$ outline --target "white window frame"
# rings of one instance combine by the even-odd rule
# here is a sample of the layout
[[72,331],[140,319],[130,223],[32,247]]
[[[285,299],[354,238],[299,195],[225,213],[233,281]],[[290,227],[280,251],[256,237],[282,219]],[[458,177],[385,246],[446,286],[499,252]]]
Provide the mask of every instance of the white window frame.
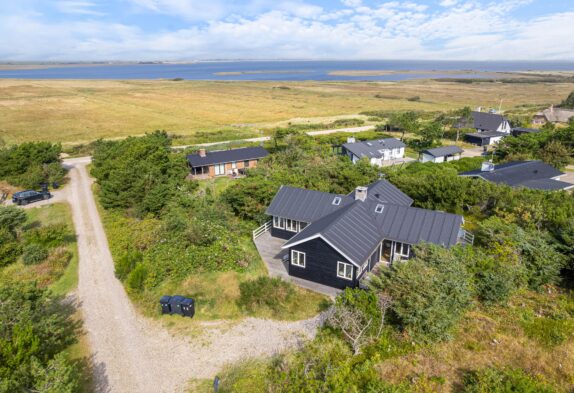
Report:
[[225,165],[224,163],[222,164],[214,164],[214,171],[216,176],[223,175],[225,175]]
[[298,221],[290,219],[285,219],[285,230],[292,232],[299,232],[299,227],[300,229],[299,223]]
[[[395,255],[396,255],[402,258],[407,258],[409,257],[410,249],[410,245],[406,243],[395,242]],[[399,248],[399,244],[400,246],[400,251]]]
[[273,226],[274,228],[283,229],[285,228],[285,219],[281,217],[275,216],[273,218]]
[[[337,277],[352,281],[353,279],[353,265],[345,262],[338,261],[337,264]],[[340,268],[341,264],[343,267],[343,275],[340,274]],[[349,268],[350,268],[350,277],[347,276]]]
[[381,213],[384,211],[384,205],[382,204],[377,204],[376,209],[375,207],[375,212],[380,214]]
[[231,168],[233,169],[237,169],[237,163],[238,162],[234,161],[232,162],[231,163]]
[[341,197],[337,197],[339,196],[335,197],[332,203],[333,205],[338,206],[340,205],[341,201]]
[[[295,250],[291,250],[291,264],[298,267],[305,268],[306,266],[306,254],[303,252]],[[301,257],[302,259],[302,264],[301,261]]]

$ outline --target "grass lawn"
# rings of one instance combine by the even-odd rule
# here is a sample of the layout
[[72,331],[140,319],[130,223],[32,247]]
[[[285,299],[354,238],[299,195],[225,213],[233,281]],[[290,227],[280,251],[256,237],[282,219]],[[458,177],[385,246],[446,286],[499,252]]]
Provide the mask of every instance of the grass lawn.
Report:
[[[0,117],[3,121],[0,127],[0,137],[8,143],[42,140],[67,143],[81,143],[103,138],[120,138],[132,135],[139,135],[159,129],[187,137],[186,144],[259,136],[261,128],[266,132],[272,127],[289,123],[322,122],[371,110],[399,110],[440,111],[469,106],[497,107],[503,98],[503,109],[519,113],[529,113],[562,99],[572,90],[571,83],[462,83],[419,80],[396,82],[280,82],[286,89],[277,89],[278,82],[154,81],[34,80],[0,80]],[[419,102],[408,101],[414,95],[422,98]]]

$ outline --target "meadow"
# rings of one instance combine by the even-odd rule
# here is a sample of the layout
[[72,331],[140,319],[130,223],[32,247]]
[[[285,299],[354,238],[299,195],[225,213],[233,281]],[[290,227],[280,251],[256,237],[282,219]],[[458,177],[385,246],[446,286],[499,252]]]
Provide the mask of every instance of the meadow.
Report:
[[71,144],[81,144],[101,138],[122,138],[132,135],[140,135],[159,129],[185,137],[185,142],[196,143],[257,136],[271,133],[271,128],[292,123],[326,123],[338,118],[355,117],[362,111],[387,110],[443,111],[467,106],[497,108],[502,104],[503,110],[519,114],[532,114],[538,109],[558,102],[572,90],[571,83],[517,83],[485,82],[463,83],[429,80],[416,80],[397,82],[234,82],[157,80],[151,81],[35,80],[6,80],[0,80],[0,138],[7,144],[41,140]]

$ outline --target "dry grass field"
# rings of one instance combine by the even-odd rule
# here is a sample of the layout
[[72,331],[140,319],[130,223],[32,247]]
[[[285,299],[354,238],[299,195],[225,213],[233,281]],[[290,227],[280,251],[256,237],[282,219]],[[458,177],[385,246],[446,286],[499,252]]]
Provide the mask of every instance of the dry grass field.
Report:
[[[248,82],[162,81],[22,80],[0,80],[0,137],[7,143],[43,140],[73,144],[88,142],[100,138],[119,138],[131,135],[138,135],[158,129],[185,136],[193,142],[207,141],[212,133],[219,132],[220,138],[257,136],[260,130],[291,121],[320,121],[324,118],[356,114],[368,110],[402,110],[411,109],[425,111],[448,110],[466,105],[498,108],[501,98],[503,110],[516,109],[533,111],[535,107],[558,102],[572,90],[572,83],[462,83],[419,80],[400,82]],[[419,95],[421,101],[413,102],[406,99]]]

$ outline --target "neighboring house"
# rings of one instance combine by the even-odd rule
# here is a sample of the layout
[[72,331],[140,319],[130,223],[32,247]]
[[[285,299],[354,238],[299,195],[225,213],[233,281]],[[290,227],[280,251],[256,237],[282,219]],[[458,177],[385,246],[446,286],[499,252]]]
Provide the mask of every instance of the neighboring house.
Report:
[[494,113],[474,111],[471,115],[473,116],[470,124],[463,121],[459,122],[457,128],[473,128],[478,131],[475,133],[466,134],[465,138],[469,143],[476,144],[480,146],[485,146],[497,143],[504,137],[511,133],[511,127],[509,121],[504,116]]
[[526,128],[519,127],[517,128],[513,128],[512,131],[512,135],[516,137],[521,136],[519,135],[538,133],[542,131],[540,129]]
[[457,146],[444,146],[436,148],[424,150],[421,155],[420,161],[424,163],[426,162],[441,163],[460,159],[464,150]]
[[404,158],[405,149],[406,145],[401,141],[395,138],[390,138],[375,140],[356,142],[354,138],[348,138],[348,142],[342,146],[342,153],[347,156],[355,163],[365,157],[369,159],[371,164],[381,166],[383,165],[384,161],[388,161],[400,159]]
[[490,162],[485,162],[480,170],[475,170],[461,173],[460,176],[480,178],[495,183],[501,184],[506,184],[513,187],[522,187],[547,191],[566,190],[574,188],[573,184],[567,183],[559,180],[564,173],[541,161],[518,161],[497,165]]
[[553,123],[569,123],[570,119],[574,118],[574,110],[569,109],[555,108],[552,105],[551,107],[542,111],[537,113],[534,117],[532,123],[536,125],[543,125],[548,122]]
[[260,159],[265,157],[270,153],[261,147],[249,147],[236,149],[208,152],[204,149],[200,149],[196,154],[187,155],[187,160],[191,170],[191,177],[207,178],[226,175],[236,175],[244,173],[245,169],[256,167]]
[[280,188],[265,214],[272,216],[271,237],[288,240],[281,248],[289,250],[288,275],[300,278],[336,288],[357,287],[362,279],[380,262],[386,264],[410,258],[413,254],[412,246],[422,242],[427,242],[447,247],[471,241],[462,227],[463,216],[411,207],[413,200],[385,180],[380,180],[366,187],[359,187],[349,195],[333,194],[285,186]]

